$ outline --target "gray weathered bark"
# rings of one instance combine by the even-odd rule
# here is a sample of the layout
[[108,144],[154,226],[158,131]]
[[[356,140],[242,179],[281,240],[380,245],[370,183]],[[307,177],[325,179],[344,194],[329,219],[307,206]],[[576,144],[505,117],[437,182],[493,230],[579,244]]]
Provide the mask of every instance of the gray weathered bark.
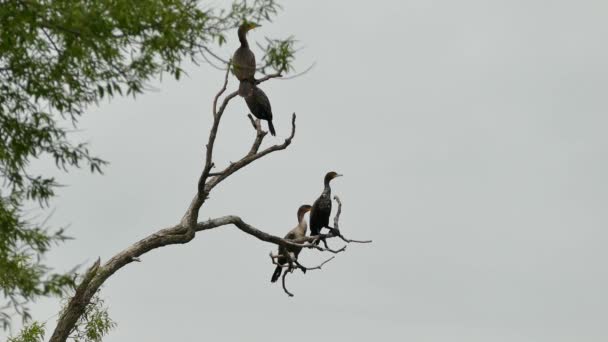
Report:
[[[293,114],[291,135],[281,144],[274,145],[259,152],[262,141],[267,133],[262,131],[259,125],[256,126],[256,137],[249,152],[237,162],[232,163],[220,172],[211,175],[211,170],[214,166],[213,159],[213,150],[221,119],[230,101],[237,96],[237,92],[232,92],[224,97],[218,110],[218,101],[227,89],[229,71],[228,67],[224,80],[223,87],[214,98],[213,105],[213,122],[208,138],[205,164],[198,182],[197,192],[191,202],[180,222],[176,225],[159,230],[128,247],[114,256],[101,266],[100,259],[89,269],[65,308],[60,315],[55,329],[49,341],[54,342],[63,342],[67,339],[92,298],[104,282],[116,272],[133,261],[138,261],[138,257],[154,249],[169,245],[187,243],[193,239],[197,232],[231,224],[248,233],[268,242],[287,245],[299,245],[294,243],[266,233],[249,225],[237,216],[228,216],[197,223],[200,209],[214,187],[231,175],[253,162],[273,152],[286,149],[290,145],[295,133],[295,113]],[[264,81],[273,78],[268,76]],[[311,244],[300,244],[305,247]],[[274,77],[280,77],[277,73]]]
[[[85,311],[92,298],[106,280],[123,267],[135,261],[139,261],[140,256],[154,249],[169,245],[189,243],[198,232],[228,225],[232,225],[244,232],[264,241],[278,245],[309,248],[336,253],[343,251],[344,247],[337,251],[311,243],[320,238],[335,237],[330,235],[307,237],[295,240],[286,240],[280,237],[269,234],[250,225],[237,216],[226,216],[198,222],[199,211],[214,188],[228,177],[255,161],[271,153],[285,149],[290,145],[295,134],[295,127],[296,114],[292,115],[292,128],[290,136],[285,139],[283,143],[274,145],[260,151],[260,147],[267,132],[262,131],[260,124],[250,116],[251,121],[256,131],[256,135],[249,152],[238,161],[231,163],[222,170],[217,172],[210,172],[215,166],[213,159],[213,150],[221,118],[230,101],[238,95],[236,91],[229,94],[224,97],[218,110],[218,103],[227,88],[230,65],[228,65],[222,88],[215,97],[213,103],[213,122],[206,147],[205,163],[198,182],[197,191],[181,220],[175,225],[161,229],[119,252],[102,265],[99,260],[87,271],[72,297],[60,315],[55,329],[49,341],[54,342],[64,342],[69,337],[78,321]],[[273,74],[257,81],[259,83],[281,75]]]

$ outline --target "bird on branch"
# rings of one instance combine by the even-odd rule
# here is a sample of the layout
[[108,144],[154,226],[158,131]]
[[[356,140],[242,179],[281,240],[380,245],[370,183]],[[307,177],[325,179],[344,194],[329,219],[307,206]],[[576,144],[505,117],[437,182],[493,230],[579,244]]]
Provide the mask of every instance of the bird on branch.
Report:
[[255,28],[256,28],[261,26],[252,22],[244,21],[238,29],[238,37],[240,42],[240,46],[233,55],[232,60],[232,71],[233,73],[239,81],[243,81],[247,80],[251,82],[255,82],[256,61],[254,53],[250,48],[246,36],[247,32]]
[[[277,259],[277,266],[271,278],[271,282],[273,283],[277,281],[281,274],[283,269],[282,265],[285,265],[291,263],[291,259],[288,255],[288,253],[292,253],[295,258],[293,261],[297,260],[299,254],[302,248],[293,246],[287,247],[279,246],[279,256]],[[293,240],[305,237],[307,229],[307,225],[305,217],[305,214],[311,210],[311,205],[301,205],[297,211],[298,225],[290,231],[284,238],[288,240]]]
[[246,35],[251,30],[261,26],[255,23],[245,21],[240,26],[238,30],[238,37],[241,44],[234,54],[232,60],[233,65],[232,72],[240,82],[238,94],[244,98],[249,109],[256,118],[263,120],[267,120],[270,133],[275,136],[276,132],[272,123],[272,111],[270,102],[267,96],[256,84],[255,76],[256,66],[256,62],[255,55],[249,47]]
[[270,102],[266,94],[256,85],[248,81],[241,81],[239,88],[239,94],[244,97],[246,103],[250,111],[256,118],[267,121],[269,130],[272,135],[275,136],[276,132],[272,122],[273,116]]
[[[342,176],[342,175],[333,171],[326,173],[324,180],[324,190],[320,196],[313,204],[310,215],[310,224],[311,236],[318,235],[320,234],[322,228],[329,228],[334,235],[339,236],[340,232],[336,229],[329,226],[329,222],[332,208],[331,193],[330,183],[332,179]],[[318,240],[314,243],[318,244]]]

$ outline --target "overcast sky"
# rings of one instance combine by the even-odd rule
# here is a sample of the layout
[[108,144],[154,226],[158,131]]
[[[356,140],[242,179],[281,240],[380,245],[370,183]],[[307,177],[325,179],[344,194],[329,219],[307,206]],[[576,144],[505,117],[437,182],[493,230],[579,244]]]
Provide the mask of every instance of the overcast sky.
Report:
[[[290,113],[299,114],[293,146],[251,165],[215,189],[200,215],[202,219],[235,213],[262,230],[282,236],[296,224],[296,209],[320,196],[323,175],[332,169],[346,175],[332,184],[344,202],[341,228],[348,237],[374,240],[372,245],[352,245],[320,271],[293,274],[287,281],[295,297],[288,298],[279,285],[268,282],[273,270],[267,254],[275,248],[229,226],[200,234],[191,243],[152,251],[108,280],[101,291],[118,326],[105,342],[152,341],[373,341],[606,341],[608,337],[608,278],[607,274],[608,172],[608,95],[608,3],[604,1],[479,0],[311,1],[284,1],[284,10],[276,21],[250,33],[251,42],[294,33],[303,48],[297,60],[301,70],[315,61],[317,66],[306,75],[289,81],[272,81],[262,84],[272,103],[278,135],[265,144],[280,142],[289,132]],[[80,171],[58,178],[67,185],[53,202],[52,225],[70,225],[68,233],[76,238],[53,250],[48,261],[61,270],[107,258],[141,238],[178,221],[191,200],[202,165],[203,148],[211,121],[211,100],[222,82],[223,73],[205,65],[187,68],[190,76],[179,82],[163,81],[156,90],[136,99],[118,99],[90,110],[81,121],[80,137],[90,141],[94,152],[111,162],[103,177]],[[216,150],[220,167],[247,151],[253,136],[244,100],[233,100],[223,119]],[[60,304],[46,299],[34,306],[34,318],[52,326]],[[326,256],[308,249],[301,254],[302,264],[314,265]],[[236,43],[236,34],[223,54],[228,57]],[[238,87],[233,77],[229,89]]]

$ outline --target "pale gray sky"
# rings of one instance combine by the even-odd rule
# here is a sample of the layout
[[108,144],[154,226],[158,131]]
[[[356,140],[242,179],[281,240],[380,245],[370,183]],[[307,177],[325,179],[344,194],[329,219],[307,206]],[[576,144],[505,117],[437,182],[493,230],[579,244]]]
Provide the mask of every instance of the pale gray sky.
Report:
[[[372,245],[352,245],[322,270],[291,275],[289,285],[296,296],[288,299],[278,284],[268,282],[273,270],[267,253],[275,248],[229,227],[201,234],[190,244],[155,250],[109,279],[102,291],[118,326],[104,341],[311,341],[467,341],[604,341],[608,338],[607,211],[608,198],[607,113],[608,67],[608,4],[604,1],[471,1],[308,1],[285,1],[283,13],[272,23],[252,32],[250,40],[294,34],[305,48],[299,55],[298,66],[318,63],[311,72],[295,80],[266,82],[262,87],[272,101],[278,137],[265,142],[279,142],[288,134],[291,111],[298,113],[298,132],[291,148],[254,164],[215,190],[200,218],[237,214],[257,227],[281,236],[294,226],[298,205],[312,202],[321,193],[323,173],[333,169],[345,174],[332,187],[345,203],[340,227],[348,237],[374,239]],[[59,179],[70,186],[61,190],[52,224],[72,224],[68,233],[77,238],[54,250],[48,261],[62,270],[101,257],[102,261],[137,240],[180,219],[194,192],[210,121],[211,102],[224,74],[208,66],[188,68],[189,78],[159,83],[158,90],[136,99],[118,99],[90,111],[81,122],[94,151],[111,162],[104,176],[92,176],[82,170]],[[237,98],[226,113],[217,145],[218,162],[233,160],[247,150],[253,135],[243,100]],[[45,300],[34,307],[34,318],[45,321],[59,310],[57,301]],[[306,250],[300,255],[303,263],[313,265],[325,256]]]

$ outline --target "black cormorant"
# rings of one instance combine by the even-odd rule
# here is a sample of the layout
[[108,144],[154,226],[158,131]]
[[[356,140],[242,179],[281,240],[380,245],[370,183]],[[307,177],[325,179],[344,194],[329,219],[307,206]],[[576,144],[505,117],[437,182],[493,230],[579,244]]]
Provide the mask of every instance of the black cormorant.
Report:
[[256,69],[256,61],[254,53],[250,50],[246,36],[248,31],[257,27],[259,27],[259,25],[255,23],[245,21],[238,29],[238,37],[241,44],[239,48],[235,52],[232,59],[232,69],[233,73],[239,81],[247,80],[254,81],[254,76]]
[[255,84],[248,81],[241,81],[239,88],[239,94],[244,97],[247,105],[252,114],[257,118],[268,121],[269,132],[275,137],[276,133],[272,121],[272,111],[270,101],[264,92],[257,86]]
[[324,189],[321,195],[313,204],[310,215],[310,224],[311,236],[318,235],[320,234],[322,228],[326,227],[332,230],[332,233],[339,234],[337,230],[329,226],[329,222],[332,206],[330,182],[333,179],[342,175],[332,171],[326,174],[324,180]]
[[[307,212],[311,210],[311,205],[302,205],[298,210],[297,215],[298,221],[298,225],[289,232],[284,238],[286,239],[293,240],[307,236],[306,235],[307,225],[306,221],[304,217]],[[279,253],[280,257],[277,258],[277,264],[282,265],[289,263],[289,259],[285,255],[289,252],[293,253],[296,259],[296,260],[302,248],[300,247],[287,247],[279,246]],[[277,265],[271,279],[271,282],[276,282],[280,276],[282,272],[282,267]]]

